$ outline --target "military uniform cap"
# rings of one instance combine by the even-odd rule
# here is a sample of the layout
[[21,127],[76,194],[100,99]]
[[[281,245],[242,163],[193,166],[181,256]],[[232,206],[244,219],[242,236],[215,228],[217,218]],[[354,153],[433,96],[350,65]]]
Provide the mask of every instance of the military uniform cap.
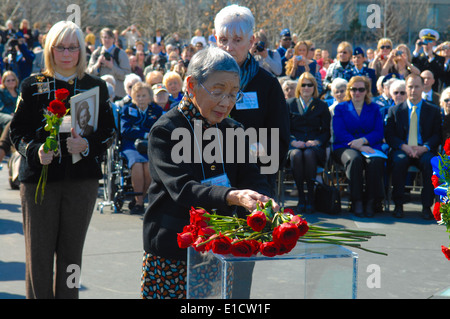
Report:
[[422,29],[419,33],[419,37],[423,39],[428,40],[438,41],[439,39],[439,33],[436,31],[432,29]]

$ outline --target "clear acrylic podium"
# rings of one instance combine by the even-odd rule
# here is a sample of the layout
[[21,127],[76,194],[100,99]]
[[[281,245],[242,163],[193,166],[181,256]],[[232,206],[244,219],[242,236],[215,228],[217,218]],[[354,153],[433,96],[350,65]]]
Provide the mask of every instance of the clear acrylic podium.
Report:
[[356,299],[357,291],[357,270],[358,254],[338,245],[298,243],[296,247],[288,254],[272,257],[266,257],[259,254],[253,257],[237,257],[230,255],[218,255],[211,253],[198,253],[192,247],[188,247],[187,276],[186,295],[188,299],[324,299]]

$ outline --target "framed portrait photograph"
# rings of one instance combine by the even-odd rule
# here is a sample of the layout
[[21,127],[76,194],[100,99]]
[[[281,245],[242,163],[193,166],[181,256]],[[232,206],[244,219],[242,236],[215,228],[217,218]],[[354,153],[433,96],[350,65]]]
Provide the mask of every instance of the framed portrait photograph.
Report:
[[[95,87],[85,92],[78,94],[70,98],[71,116],[72,126],[75,130],[80,136],[84,137],[88,136],[97,130],[98,123],[99,103],[99,87]],[[77,162],[81,159],[81,155],[77,154],[78,155],[73,155],[73,163]]]

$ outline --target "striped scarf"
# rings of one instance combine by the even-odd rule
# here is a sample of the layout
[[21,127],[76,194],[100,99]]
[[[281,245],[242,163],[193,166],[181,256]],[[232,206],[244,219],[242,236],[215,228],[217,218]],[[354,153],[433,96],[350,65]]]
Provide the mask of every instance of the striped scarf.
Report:
[[253,57],[249,52],[246,60],[245,60],[243,64],[240,68],[240,88],[243,92],[244,91],[248,84],[254,77],[258,72],[259,70],[259,64]]
[[178,110],[182,113],[183,113],[186,118],[194,124],[195,119],[196,120],[200,120],[203,124],[203,128],[207,129],[208,128],[212,126],[201,114],[199,111],[192,102],[189,97],[187,93],[186,92],[178,105]]

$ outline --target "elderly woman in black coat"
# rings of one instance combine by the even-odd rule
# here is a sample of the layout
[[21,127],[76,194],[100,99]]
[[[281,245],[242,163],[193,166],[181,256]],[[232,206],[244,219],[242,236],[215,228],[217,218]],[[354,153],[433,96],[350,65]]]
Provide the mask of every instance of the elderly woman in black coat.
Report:
[[[242,97],[239,82],[239,67],[231,55],[217,48],[207,48],[200,51],[191,59],[187,73],[185,94],[178,106],[171,109],[154,124],[149,135],[149,143],[150,173],[153,179],[149,189],[149,202],[144,219],[144,258],[141,294],[143,298],[185,298],[187,250],[177,247],[177,233],[181,233],[184,226],[189,224],[189,211],[191,207],[201,207],[209,211],[216,208],[219,214],[229,215],[236,211],[241,214],[254,210],[258,201],[265,202],[269,201],[270,188],[266,179],[261,175],[257,165],[248,160],[243,164],[226,156],[232,150],[236,156],[239,146],[243,152],[248,153],[248,145],[237,145],[227,137],[226,130],[241,128],[241,124],[228,117],[232,108]],[[218,154],[212,161],[206,160],[209,148],[214,141]],[[174,286],[169,289],[152,284],[157,277],[167,282]],[[203,136],[206,131],[216,134],[213,141]],[[164,272],[165,267],[171,267],[173,271],[169,274]]]

